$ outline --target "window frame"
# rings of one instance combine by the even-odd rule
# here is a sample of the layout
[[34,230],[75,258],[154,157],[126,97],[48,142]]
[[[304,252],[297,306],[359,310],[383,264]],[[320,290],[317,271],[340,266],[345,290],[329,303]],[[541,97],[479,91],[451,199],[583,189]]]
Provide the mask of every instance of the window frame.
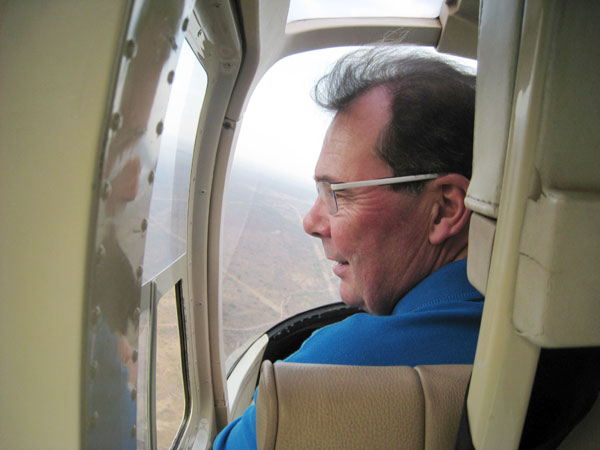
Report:
[[145,370],[140,370],[138,377],[138,384],[147,386],[147,424],[148,428],[146,437],[150,443],[150,448],[157,448],[156,417],[156,367],[157,345],[157,315],[158,304],[163,296],[175,287],[175,299],[177,307],[178,326],[181,355],[182,378],[184,391],[185,404],[183,417],[177,432],[172,441],[172,448],[176,447],[182,441],[185,430],[190,422],[193,398],[192,394],[197,388],[196,380],[190,375],[192,372],[190,363],[192,350],[188,344],[188,336],[190,335],[189,322],[186,318],[186,299],[188,290],[183,278],[178,278],[178,273],[185,272],[186,259],[184,254],[154,278],[143,285],[142,290],[142,317],[144,309],[148,311],[146,318],[149,331],[145,345],[146,353],[141,353],[142,345],[140,345],[139,361],[146,361]]

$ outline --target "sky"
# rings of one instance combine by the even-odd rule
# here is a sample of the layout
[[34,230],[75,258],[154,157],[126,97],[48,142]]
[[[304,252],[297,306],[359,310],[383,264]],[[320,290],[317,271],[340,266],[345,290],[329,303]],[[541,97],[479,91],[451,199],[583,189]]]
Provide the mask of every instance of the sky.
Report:
[[332,116],[317,106],[309,95],[315,82],[339,56],[349,51],[348,48],[335,48],[289,56],[275,64],[265,75],[256,88],[244,114],[235,154],[235,160],[299,181],[313,184],[314,169],[325,133]]

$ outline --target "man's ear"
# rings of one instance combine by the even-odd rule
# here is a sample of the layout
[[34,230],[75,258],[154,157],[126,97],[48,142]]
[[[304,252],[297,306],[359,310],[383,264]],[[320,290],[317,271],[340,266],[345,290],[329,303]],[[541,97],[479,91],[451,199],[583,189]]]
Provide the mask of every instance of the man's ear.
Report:
[[467,178],[459,174],[448,174],[435,179],[432,184],[436,193],[434,209],[434,218],[429,235],[429,240],[431,244],[438,245],[467,229],[470,215],[470,210],[467,209],[464,203],[469,182]]

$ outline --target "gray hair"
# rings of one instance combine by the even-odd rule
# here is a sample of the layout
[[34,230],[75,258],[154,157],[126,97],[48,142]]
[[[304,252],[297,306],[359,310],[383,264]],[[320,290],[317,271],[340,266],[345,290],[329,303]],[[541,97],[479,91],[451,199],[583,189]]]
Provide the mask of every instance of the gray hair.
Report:
[[[401,49],[397,46],[384,45],[360,49],[344,56],[336,63],[330,72],[317,81],[312,96],[321,107],[334,112],[343,112],[356,99],[377,86],[384,86],[391,95],[391,120],[381,134],[375,151],[378,156],[391,167],[395,176],[411,175],[429,173],[456,173],[471,178],[475,91],[475,77],[459,67],[437,56]],[[418,182],[394,187],[418,193],[425,182]]]

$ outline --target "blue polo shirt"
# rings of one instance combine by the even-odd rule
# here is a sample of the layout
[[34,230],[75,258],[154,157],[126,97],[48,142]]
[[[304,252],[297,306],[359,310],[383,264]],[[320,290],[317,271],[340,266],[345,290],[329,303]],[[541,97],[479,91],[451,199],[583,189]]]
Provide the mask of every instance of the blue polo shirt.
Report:
[[[444,266],[422,281],[401,299],[390,316],[375,316],[365,313],[358,313],[342,321],[315,331],[303,344],[300,349],[285,360],[289,362],[375,366],[450,364],[471,364],[474,358],[483,306],[483,297],[467,280],[465,259]],[[226,427],[215,440],[213,449],[256,449],[256,418],[254,404],[244,414]]]

